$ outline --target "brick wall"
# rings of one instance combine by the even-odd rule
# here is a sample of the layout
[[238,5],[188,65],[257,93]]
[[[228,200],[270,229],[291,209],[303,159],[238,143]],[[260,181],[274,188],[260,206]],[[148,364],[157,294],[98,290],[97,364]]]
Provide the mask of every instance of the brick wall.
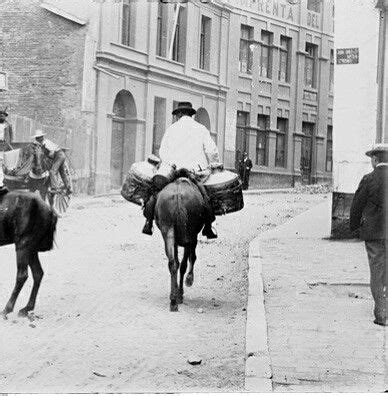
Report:
[[[40,7],[41,0],[4,0],[0,9],[0,70],[8,72],[8,90],[0,93],[0,108],[8,106],[8,111],[14,120],[16,115],[34,120],[51,128],[52,136],[56,137],[56,127],[59,131],[64,129],[69,130],[70,136],[68,143],[71,147],[72,164],[76,170],[76,178],[84,178],[88,171],[87,154],[89,145],[81,112],[81,102],[85,36],[87,28],[52,13]],[[25,132],[19,131],[16,124],[16,136],[24,136]]]

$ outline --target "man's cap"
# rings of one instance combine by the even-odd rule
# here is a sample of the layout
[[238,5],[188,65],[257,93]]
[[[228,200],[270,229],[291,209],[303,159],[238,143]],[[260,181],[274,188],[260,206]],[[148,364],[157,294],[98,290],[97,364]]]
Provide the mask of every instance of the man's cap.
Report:
[[384,153],[388,153],[388,144],[386,143],[380,143],[373,145],[372,149],[366,152],[365,154],[370,157],[371,157],[377,154]]
[[3,115],[8,116],[7,109],[6,107],[4,110],[0,110],[0,115]]
[[36,130],[35,132],[35,136],[34,134],[33,139],[40,138],[38,137],[43,137],[47,134],[45,133],[41,130]]
[[173,116],[174,115],[178,112],[182,110],[187,110],[192,114],[190,114],[191,116],[195,114],[196,114],[196,110],[192,107],[192,103],[190,102],[179,102],[177,108],[172,111]]

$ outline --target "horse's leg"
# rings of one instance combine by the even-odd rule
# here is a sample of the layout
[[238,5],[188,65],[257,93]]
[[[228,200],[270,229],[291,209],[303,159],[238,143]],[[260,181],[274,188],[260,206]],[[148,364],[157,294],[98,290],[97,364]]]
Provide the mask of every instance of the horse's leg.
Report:
[[24,284],[28,277],[28,266],[30,257],[29,252],[27,249],[16,250],[17,262],[17,272],[16,283],[10,298],[4,309],[2,313],[5,319],[7,314],[13,311],[15,303],[22,288]]
[[178,268],[177,261],[175,257],[175,242],[174,231],[172,227],[164,236],[165,244],[165,249],[168,260],[169,269],[171,278],[170,305],[170,311],[174,312],[178,310],[178,306],[177,301],[178,293],[177,274]]
[[184,250],[184,255],[180,264],[180,278],[179,282],[178,299],[178,304],[181,304],[183,301],[184,288],[183,285],[184,276],[187,268],[187,263],[189,255],[189,248],[185,247]]
[[38,255],[38,252],[32,252],[31,259],[29,264],[32,273],[34,282],[33,281],[33,286],[29,300],[26,306],[19,311],[19,316],[27,316],[28,312],[33,310],[35,306],[36,299],[40,285],[42,279],[44,274]]
[[195,251],[197,243],[196,241],[194,244],[190,245],[189,250],[189,259],[188,257],[189,265],[189,269],[188,274],[187,274],[185,283],[187,287],[191,287],[193,284],[194,280],[194,276],[193,272],[194,264],[196,260],[196,253]]

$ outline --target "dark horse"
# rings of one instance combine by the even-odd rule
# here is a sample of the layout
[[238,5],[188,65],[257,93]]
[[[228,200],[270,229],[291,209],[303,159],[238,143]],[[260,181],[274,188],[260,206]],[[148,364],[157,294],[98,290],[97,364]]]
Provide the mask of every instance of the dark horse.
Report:
[[[196,258],[197,237],[204,225],[205,219],[205,205],[204,200],[198,188],[192,180],[188,177],[179,177],[173,182],[167,185],[158,195],[155,211],[155,217],[156,223],[162,234],[164,240],[166,253],[171,277],[170,311],[178,311],[178,304],[182,303],[184,294],[183,285],[184,276],[187,271],[185,283],[188,287],[192,286],[194,279],[194,275],[193,271]],[[184,247],[184,253],[181,263],[178,257],[178,246]],[[185,172],[180,171],[181,176],[185,176]],[[178,270],[179,272],[179,287],[178,284]],[[187,270],[187,263],[189,263],[189,269]]]
[[53,210],[37,195],[30,192],[17,190],[0,195],[0,246],[12,244],[15,244],[17,261],[17,274],[16,283],[11,296],[2,313],[3,317],[7,319],[7,314],[13,311],[16,300],[28,276],[28,267],[30,267],[34,281],[30,297],[26,306],[19,311],[19,315],[26,316],[28,312],[34,309],[36,298],[43,275],[43,271],[39,260],[38,253],[51,250],[53,246],[55,230],[56,230],[57,217]]

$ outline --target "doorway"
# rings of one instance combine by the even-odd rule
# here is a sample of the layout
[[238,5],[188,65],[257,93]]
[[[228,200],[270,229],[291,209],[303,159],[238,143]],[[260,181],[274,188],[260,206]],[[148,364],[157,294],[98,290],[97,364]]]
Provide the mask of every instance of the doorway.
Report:
[[136,109],[134,99],[130,92],[123,90],[116,95],[113,107],[113,113],[111,137],[110,170],[110,184],[112,189],[117,189],[121,187],[126,173],[135,160],[136,146],[136,134],[137,130],[136,125]]
[[315,124],[306,122],[302,122],[302,131],[304,135],[302,138],[301,149],[301,159],[300,166],[302,182],[304,184],[311,184],[312,180],[311,174],[312,172],[313,145],[314,130]]

